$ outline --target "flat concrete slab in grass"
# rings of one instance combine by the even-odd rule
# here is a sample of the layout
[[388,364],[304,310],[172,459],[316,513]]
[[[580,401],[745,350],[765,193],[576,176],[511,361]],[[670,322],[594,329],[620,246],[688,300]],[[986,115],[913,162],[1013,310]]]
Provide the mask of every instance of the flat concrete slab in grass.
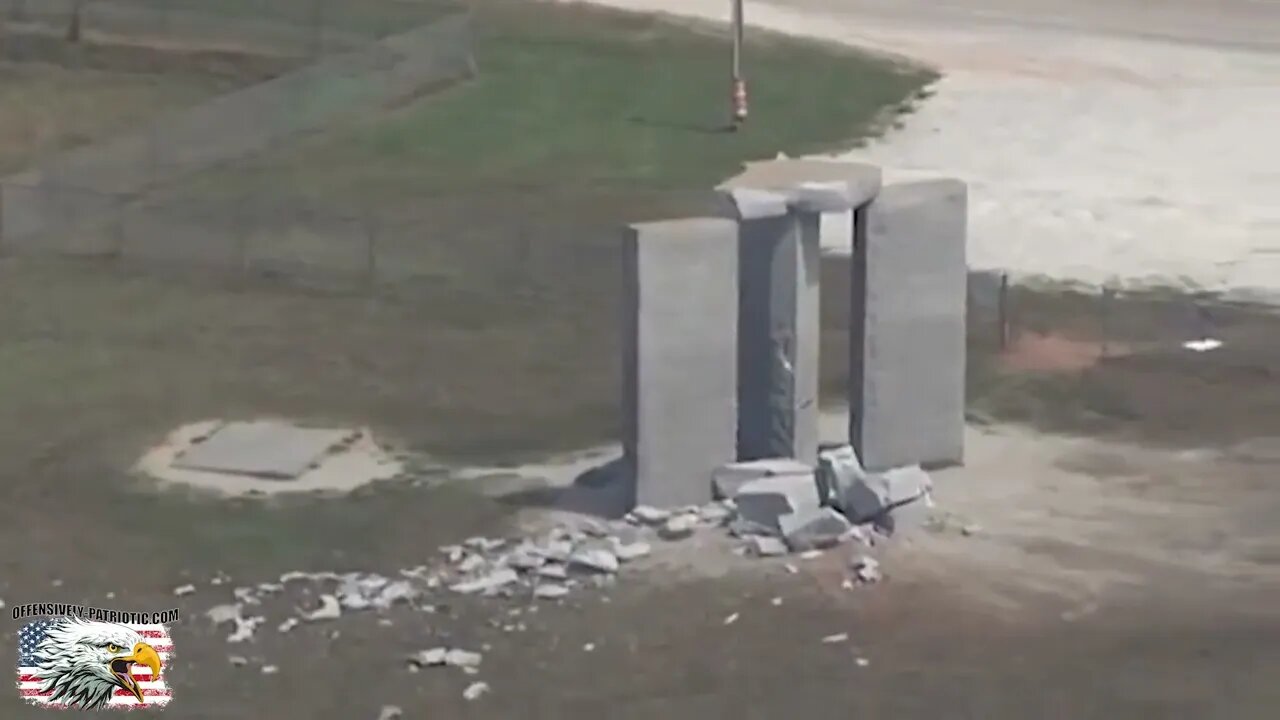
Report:
[[188,449],[171,464],[174,468],[244,475],[283,480],[295,479],[320,462],[326,454],[338,446],[353,441],[359,433],[346,429],[313,429],[297,427],[283,422],[267,421],[229,422],[220,427],[204,440]]

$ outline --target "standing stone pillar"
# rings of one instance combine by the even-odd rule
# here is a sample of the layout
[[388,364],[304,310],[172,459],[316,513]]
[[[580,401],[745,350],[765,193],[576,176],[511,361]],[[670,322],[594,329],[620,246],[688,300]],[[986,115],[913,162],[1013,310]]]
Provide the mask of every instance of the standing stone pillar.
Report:
[[705,503],[711,499],[711,480],[714,469],[735,459],[737,410],[738,228],[734,220],[714,218],[699,218],[640,224],[625,229],[623,240],[624,274],[623,396],[625,465],[634,493],[630,504],[671,507]]
[[962,463],[965,407],[967,186],[961,181],[946,179],[887,185],[869,205],[855,213],[850,362],[850,438],[866,470],[875,471],[913,464],[938,466]]
[[737,455],[741,461],[783,457],[816,463],[818,440],[818,344],[820,259],[817,214],[791,208],[787,196],[767,191],[738,190],[729,192],[739,218],[738,419]]
[[819,442],[820,277],[821,273],[820,228],[823,213],[847,211],[865,202],[879,186],[879,169],[855,164],[802,161],[777,161],[756,165],[721,187],[733,204],[740,226],[739,384],[738,458],[744,461],[785,456],[816,466]]

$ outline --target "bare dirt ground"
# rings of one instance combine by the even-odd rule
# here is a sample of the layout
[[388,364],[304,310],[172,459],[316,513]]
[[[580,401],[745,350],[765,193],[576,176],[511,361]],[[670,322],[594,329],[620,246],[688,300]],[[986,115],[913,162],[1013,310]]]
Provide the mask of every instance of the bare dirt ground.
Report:
[[[382,704],[400,705],[409,717],[773,717],[801,712],[862,713],[871,717],[1271,718],[1278,699],[1272,670],[1280,664],[1280,485],[1280,318],[1266,310],[1207,305],[1221,349],[1195,354],[1180,347],[1197,329],[1181,323],[1185,297],[1117,298],[1101,324],[1097,297],[1021,292],[1013,304],[1020,337],[1066,337],[1034,353],[1000,353],[990,322],[974,308],[969,356],[972,426],[966,467],[937,473],[939,528],[884,548],[885,584],[848,591],[841,587],[850,550],[799,563],[794,576],[777,561],[748,561],[713,539],[661,546],[646,569],[622,574],[615,589],[541,609],[522,632],[502,631],[503,607],[441,593],[428,599],[442,611],[369,613],[280,634],[275,625],[317,599],[296,593],[271,605],[255,642],[231,646],[201,615],[238,585],[268,581],[291,569],[391,572],[437,559],[439,545],[545,522],[549,508],[602,506],[567,501],[595,493],[572,483],[593,461],[548,462],[472,472],[417,457],[409,480],[379,483],[338,499],[312,496],[225,500],[158,488],[128,468],[167,429],[195,417],[243,415],[269,406],[289,417],[368,423],[418,449],[467,445],[476,456],[499,457],[519,440],[563,439],[613,417],[609,377],[529,388],[519,359],[481,345],[465,357],[468,368],[440,365],[422,378],[432,340],[414,309],[358,297],[308,297],[275,289],[163,283],[99,268],[58,269],[6,261],[3,312],[8,333],[0,470],[9,500],[0,510],[0,541],[6,542],[0,596],[9,604],[67,601],[144,610],[181,606],[173,713],[180,718],[262,717],[375,718]],[[441,643],[488,650],[474,679],[446,669],[408,674],[402,656]],[[829,312],[824,358],[828,391],[842,384],[844,318]],[[828,262],[827,298],[846,297],[846,268]],[[492,685],[492,694],[467,704],[461,689],[476,678]],[[1102,336],[1114,350],[1106,360],[1080,361]],[[471,417],[456,407],[501,407],[510,415]],[[0,716],[40,717],[5,697]],[[826,435],[840,438],[842,415],[832,403]],[[849,632],[847,645],[825,645],[821,637]],[[487,384],[457,385],[464,369]],[[194,595],[174,597],[175,586],[196,583]],[[435,396],[454,387],[453,407]]]
[[[932,64],[946,73],[934,97],[882,141],[844,156],[883,164],[889,177],[953,175],[969,181],[973,197],[970,254],[972,266],[1099,285],[1164,285],[1205,288],[1244,297],[1276,299],[1280,286],[1280,251],[1277,247],[1280,147],[1269,119],[1280,112],[1280,4],[1267,0],[1124,2],[1063,2],[1056,0],[975,0],[947,3],[876,0],[792,0],[748,6],[747,21],[782,31],[876,48]],[[605,0],[608,5],[725,20],[729,4],[710,0]]]

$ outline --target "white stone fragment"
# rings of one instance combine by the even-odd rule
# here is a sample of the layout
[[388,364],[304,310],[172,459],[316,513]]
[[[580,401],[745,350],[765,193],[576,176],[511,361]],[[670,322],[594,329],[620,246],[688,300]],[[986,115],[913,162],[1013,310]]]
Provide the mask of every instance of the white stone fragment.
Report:
[[849,638],[848,633],[839,633],[837,634],[829,635],[821,639],[823,644],[835,644],[847,642]]
[[739,613],[734,613],[724,618],[723,624],[727,626],[735,623],[740,617]]
[[448,666],[461,668],[472,667],[477,667],[482,661],[482,654],[475,652],[455,648],[447,650],[444,656],[443,663]]
[[781,539],[769,536],[756,535],[748,537],[748,546],[753,554],[758,557],[775,557],[787,554],[788,550],[786,545]]
[[466,688],[463,693],[464,700],[472,701],[477,699],[490,691],[489,685],[481,681],[477,681]]
[[659,536],[666,540],[678,540],[685,539],[693,535],[699,524],[699,516],[692,514],[679,514],[668,518],[658,530]]
[[569,560],[572,565],[585,568],[596,572],[611,573],[617,572],[619,565],[617,557],[607,549],[599,548],[584,548],[575,552],[570,556]]
[[452,591],[461,594],[485,593],[495,591],[518,581],[519,577],[515,570],[508,568],[502,568],[481,577],[457,583],[449,587]]
[[539,584],[534,590],[533,597],[540,599],[561,599],[569,594],[569,589],[562,584]]
[[630,514],[634,516],[640,523],[647,525],[656,525],[663,522],[671,515],[670,511],[645,505],[639,505],[632,510]]
[[384,705],[380,711],[377,720],[398,720],[403,716],[403,712],[400,707],[392,705]]
[[[194,593],[196,589],[194,585],[188,584],[175,588],[172,593],[176,596],[185,596]],[[0,607],[3,607],[2,603],[0,603]]]
[[341,605],[338,599],[333,595],[320,595],[319,599],[321,604],[319,608],[309,612],[304,611],[300,617],[304,620],[309,622],[337,619],[341,614]]

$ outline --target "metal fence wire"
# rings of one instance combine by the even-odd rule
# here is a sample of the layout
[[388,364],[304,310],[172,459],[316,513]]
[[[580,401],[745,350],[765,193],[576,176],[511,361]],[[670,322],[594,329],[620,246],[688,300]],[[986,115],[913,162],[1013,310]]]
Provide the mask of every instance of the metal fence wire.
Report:
[[[194,268],[256,270],[372,281],[378,274],[378,239],[413,232],[399,220],[352,205],[340,208],[300,199],[266,181],[250,192],[237,193],[237,183],[251,180],[255,158],[374,106],[379,108],[474,73],[469,15],[440,0],[0,0],[0,63],[48,62],[74,71],[87,65],[123,66],[130,72],[165,72],[197,53],[209,53],[195,61],[240,73],[235,84],[184,110],[167,113],[123,133],[59,149],[0,179],[0,253],[102,255],[128,261]],[[194,190],[186,180],[220,174],[222,186],[209,193]],[[142,56],[153,50],[159,64],[147,65]]]

